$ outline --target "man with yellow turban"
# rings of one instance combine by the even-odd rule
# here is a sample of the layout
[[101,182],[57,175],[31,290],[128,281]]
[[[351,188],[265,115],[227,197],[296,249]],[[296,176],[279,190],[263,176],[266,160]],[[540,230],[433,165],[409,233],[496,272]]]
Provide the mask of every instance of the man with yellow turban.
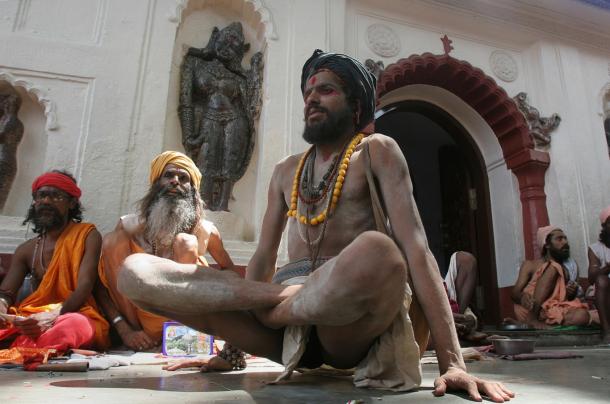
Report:
[[208,266],[203,254],[208,251],[222,270],[233,267],[233,262],[224,248],[219,232],[212,222],[203,219],[203,205],[199,193],[201,181],[201,173],[191,159],[182,153],[167,150],[154,158],[151,164],[149,180],[150,186],[148,193],[138,202],[138,212],[121,217],[114,231],[104,236],[99,269],[100,282],[107,288],[97,286],[97,297],[111,325],[115,327],[123,342],[129,348],[135,350],[148,350],[161,343],[163,323],[168,319],[140,309],[117,289],[117,278],[122,264],[127,256],[137,253],[145,253],[179,262]]

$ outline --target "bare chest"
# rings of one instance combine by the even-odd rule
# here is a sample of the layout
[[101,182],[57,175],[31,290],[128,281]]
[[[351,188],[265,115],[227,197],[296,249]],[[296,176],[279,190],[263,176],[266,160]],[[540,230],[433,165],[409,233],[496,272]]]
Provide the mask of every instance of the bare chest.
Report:
[[[319,249],[319,255],[332,256],[336,255],[360,234],[365,231],[374,229],[374,221],[371,204],[370,193],[363,163],[359,153],[354,153],[348,167],[343,185],[333,208],[332,199],[335,181],[331,181],[329,195],[317,202],[306,203],[300,196],[297,205],[298,214],[297,218],[290,218],[288,225],[288,244],[289,256],[291,260],[297,259],[311,255],[312,249]],[[299,217],[304,216],[310,219],[317,216],[326,211],[326,219],[322,223],[315,225],[303,224]],[[284,194],[289,207],[292,188],[292,177],[290,183],[285,186]]]

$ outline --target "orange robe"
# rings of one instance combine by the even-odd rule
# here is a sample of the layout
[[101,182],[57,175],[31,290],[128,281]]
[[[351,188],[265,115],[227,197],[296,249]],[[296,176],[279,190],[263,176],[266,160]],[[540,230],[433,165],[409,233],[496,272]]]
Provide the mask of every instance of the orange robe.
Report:
[[122,263],[130,254],[142,253],[146,252],[137,244],[132,239],[126,243],[108,248],[104,247],[102,253],[99,265],[99,278],[108,290],[111,298],[120,312],[132,326],[139,325],[146,334],[154,340],[160,342],[162,335],[163,323],[170,320],[141,309],[125,296],[118,291],[117,283],[118,277]]
[[[537,269],[529,283],[522,292],[533,295],[538,281],[546,270],[556,271],[558,275],[556,283],[550,296],[543,303],[541,307],[541,316],[547,324],[554,325],[561,325],[567,312],[577,309],[586,309],[589,307],[578,299],[570,300],[566,300],[566,281],[564,271],[561,265],[554,261],[549,261],[544,263]],[[526,322],[528,317],[528,310],[521,305],[515,304],[514,308],[517,319],[522,322]]]
[[[96,228],[93,224],[85,223],[71,223],[62,233],[56,243],[52,259],[37,290],[21,302],[18,306],[9,308],[11,312],[22,316],[28,316],[35,313],[50,311],[66,300],[76,290],[81,262],[85,252],[86,239],[90,232]],[[96,349],[106,349],[110,346],[109,334],[109,325],[98,309],[97,304],[91,294],[77,312],[87,317],[94,327],[95,332],[92,343]]]
[[[121,266],[124,260],[130,255],[138,253],[145,253],[142,247],[135,242],[132,237],[124,236],[130,232],[125,231],[122,240],[115,241],[114,245],[110,245],[105,240],[99,265],[99,278],[108,290],[111,297],[117,308],[132,326],[139,325],[146,334],[154,340],[160,343],[162,337],[163,323],[170,320],[141,309],[125,296],[118,291],[117,282]],[[133,223],[138,220],[136,215],[129,215],[121,218],[121,222],[124,228],[128,228],[132,231],[137,228],[138,224]],[[207,266],[209,265],[202,254],[198,258],[196,263],[200,265]]]

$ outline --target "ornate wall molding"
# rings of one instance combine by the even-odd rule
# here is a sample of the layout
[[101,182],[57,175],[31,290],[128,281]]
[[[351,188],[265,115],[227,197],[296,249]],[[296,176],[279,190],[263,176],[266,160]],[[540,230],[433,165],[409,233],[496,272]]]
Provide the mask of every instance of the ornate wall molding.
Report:
[[538,109],[530,105],[527,99],[527,93],[523,92],[519,92],[513,99],[524,116],[529,126],[529,133],[537,146],[541,147],[550,146],[551,140],[551,133],[559,126],[561,119],[559,115],[555,113],[548,117],[541,117]]
[[[260,19],[260,23],[265,27],[265,38],[268,40],[275,40],[279,39],[271,11],[265,6],[262,0],[242,0],[244,5],[246,4],[250,4],[258,15]],[[182,22],[183,12],[187,7],[191,0],[176,0],[176,5],[170,10],[169,21],[179,24]],[[202,8],[212,1],[208,0],[200,0],[199,3]],[[230,3],[225,6],[230,8]]]
[[519,72],[517,64],[514,58],[508,53],[504,51],[500,50],[496,50],[491,53],[489,60],[490,65],[493,72],[495,76],[502,80],[506,82],[510,82],[515,81],[518,77]]
[[389,26],[379,23],[369,25],[366,31],[366,42],[369,48],[370,49],[379,56],[388,58],[396,56],[401,51],[401,45],[399,37],[396,34]]
[[52,131],[59,129],[56,112],[56,106],[55,104],[44,90],[38,87],[34,84],[21,78],[18,78],[9,72],[4,70],[0,70],[0,80],[6,81],[14,87],[20,87],[25,89],[29,94],[33,95],[38,102],[44,107],[44,114],[46,118],[46,124],[45,126],[47,130]]

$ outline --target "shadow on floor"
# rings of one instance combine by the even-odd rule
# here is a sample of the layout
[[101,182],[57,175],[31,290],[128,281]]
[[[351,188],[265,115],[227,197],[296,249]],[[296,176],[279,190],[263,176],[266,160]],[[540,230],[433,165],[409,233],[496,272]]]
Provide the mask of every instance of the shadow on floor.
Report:
[[[262,402],[344,402],[347,395],[351,399],[372,402],[385,396],[403,396],[407,393],[397,393],[386,391],[354,388],[351,377],[334,377],[296,374],[288,381],[273,385],[267,384],[277,377],[279,373],[243,373],[239,374],[190,372],[171,374],[159,377],[136,376],[132,377],[109,377],[97,379],[86,379],[51,382],[50,386],[69,388],[104,388],[141,389],[161,391],[192,392],[222,392],[240,390],[246,391],[256,400]],[[417,391],[433,390],[431,388],[421,388]]]

